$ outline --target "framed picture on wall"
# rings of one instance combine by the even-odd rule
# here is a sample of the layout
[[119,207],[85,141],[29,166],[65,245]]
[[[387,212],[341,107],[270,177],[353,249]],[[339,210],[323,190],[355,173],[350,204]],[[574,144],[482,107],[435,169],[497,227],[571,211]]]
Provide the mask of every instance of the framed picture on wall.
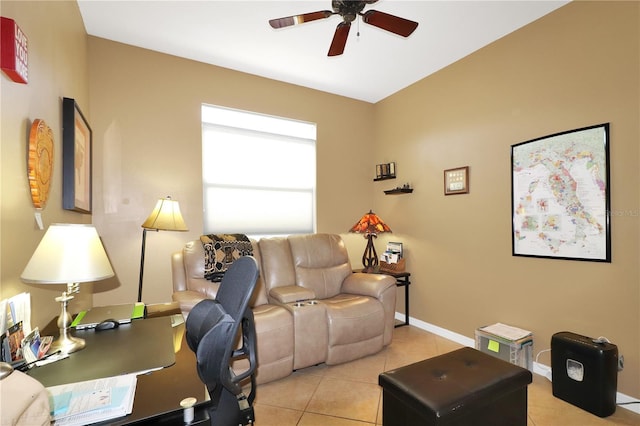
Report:
[[469,166],[452,169],[444,170],[444,195],[465,194],[469,193]]
[[609,123],[554,134],[513,145],[511,149],[512,213],[512,239],[513,255],[576,260],[611,262],[609,148]]
[[86,119],[74,99],[70,98],[63,98],[63,203],[63,208],[84,213],[91,213],[92,209],[92,131]]

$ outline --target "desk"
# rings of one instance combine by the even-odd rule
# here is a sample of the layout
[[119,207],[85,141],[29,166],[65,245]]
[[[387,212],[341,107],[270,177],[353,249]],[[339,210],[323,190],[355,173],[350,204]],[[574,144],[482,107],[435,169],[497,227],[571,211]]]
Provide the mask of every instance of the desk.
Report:
[[[409,324],[409,287],[411,283],[410,278],[411,274],[408,272],[397,272],[381,271],[377,269],[371,273],[388,275],[394,277],[396,280],[396,287],[404,287],[405,297],[405,321],[395,325],[396,328],[404,326]],[[354,270],[354,272],[363,272],[362,268],[357,270]]]
[[[181,348],[175,355],[175,365],[138,377],[135,399],[132,413],[125,417],[107,422],[111,425],[125,425],[133,423],[146,424],[154,424],[158,423],[157,416],[183,409],[180,406],[180,401],[188,397],[196,397],[198,405],[209,399],[205,386],[201,381],[197,372],[195,355],[188,346],[183,336]],[[180,414],[178,419],[182,421],[182,414]]]
[[[205,401],[205,388],[197,375],[195,354],[190,350],[183,337],[179,352],[174,352],[174,329],[171,325],[171,317],[160,317],[134,321],[130,324],[123,324],[118,329],[98,332],[91,330],[72,331],[72,335],[86,339],[86,346],[83,350],[70,354],[69,358],[32,369],[27,373],[38,380],[45,386],[49,386],[124,374],[156,368],[160,369],[138,377],[132,414],[105,422],[109,424],[127,424],[175,410],[180,409],[180,401],[187,397],[196,397],[199,403]],[[52,334],[47,326],[42,333]]]

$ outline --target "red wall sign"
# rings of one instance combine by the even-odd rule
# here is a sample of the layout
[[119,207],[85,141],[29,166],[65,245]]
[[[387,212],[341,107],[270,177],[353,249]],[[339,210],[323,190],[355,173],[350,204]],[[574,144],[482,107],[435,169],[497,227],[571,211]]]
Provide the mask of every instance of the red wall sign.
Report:
[[28,41],[26,36],[18,26],[14,20],[0,16],[0,68],[15,82],[27,84],[28,80]]

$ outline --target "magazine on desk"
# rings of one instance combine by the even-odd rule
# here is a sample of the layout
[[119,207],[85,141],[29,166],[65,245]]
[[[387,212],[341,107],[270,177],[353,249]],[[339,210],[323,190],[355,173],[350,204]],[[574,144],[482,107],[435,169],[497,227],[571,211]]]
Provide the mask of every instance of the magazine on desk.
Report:
[[49,396],[51,411],[52,424],[73,426],[94,423],[124,416],[132,412],[137,380],[136,374],[125,375],[60,385],[47,388]]

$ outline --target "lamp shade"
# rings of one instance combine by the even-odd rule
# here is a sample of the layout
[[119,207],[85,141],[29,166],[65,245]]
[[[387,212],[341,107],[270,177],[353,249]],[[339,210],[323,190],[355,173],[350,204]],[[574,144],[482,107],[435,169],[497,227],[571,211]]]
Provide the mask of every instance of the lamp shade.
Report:
[[114,272],[95,227],[82,224],[51,224],[21,275],[22,280],[26,282],[46,284],[77,283],[97,281],[114,276]]
[[352,226],[349,232],[365,234],[363,236],[367,239],[367,243],[362,260],[364,268],[363,272],[369,273],[374,272],[378,264],[377,254],[372,240],[377,237],[377,234],[387,232],[392,232],[389,226],[384,223],[371,209],[356,224]]
[[179,203],[169,197],[158,200],[152,212],[142,225],[142,228],[154,230],[181,231],[188,231],[188,229],[180,211]]
[[392,232],[389,226],[384,223],[377,215],[371,210],[363,216],[350,230],[349,232],[357,233],[370,234],[376,235],[377,234],[387,232]]

